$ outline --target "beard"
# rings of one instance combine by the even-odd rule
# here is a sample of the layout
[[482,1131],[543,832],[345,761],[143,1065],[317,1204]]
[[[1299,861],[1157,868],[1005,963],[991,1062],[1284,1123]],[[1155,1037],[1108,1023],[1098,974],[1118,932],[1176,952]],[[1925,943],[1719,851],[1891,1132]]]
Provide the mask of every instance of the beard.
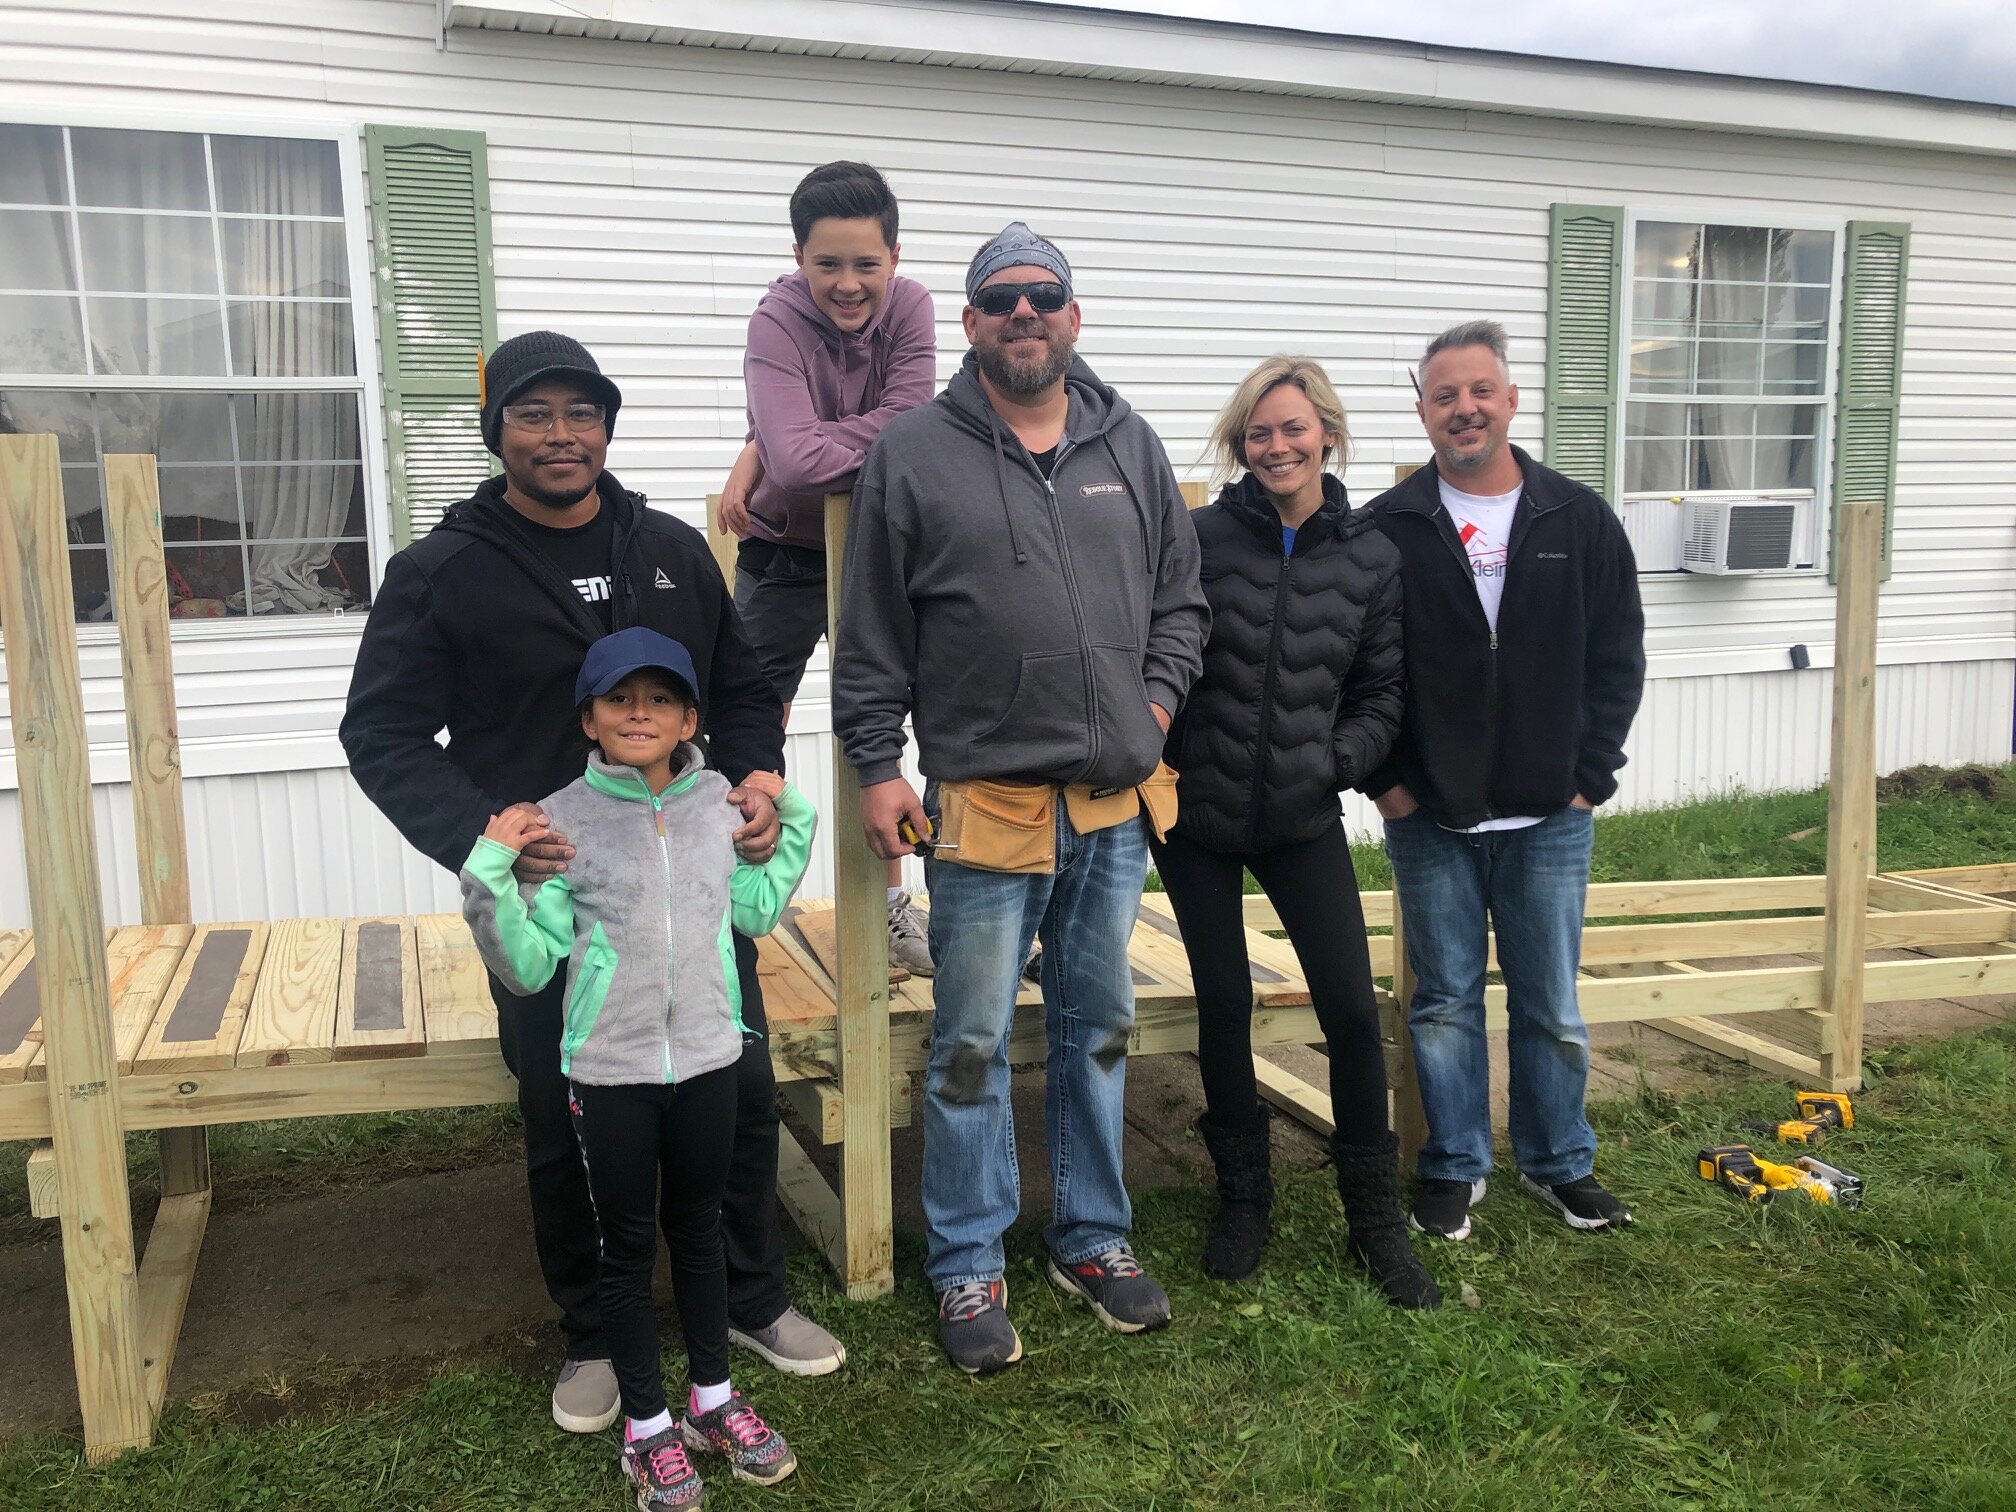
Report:
[[541,485],[530,476],[509,473],[508,480],[513,489],[525,498],[543,507],[559,511],[573,507],[595,492],[599,477],[591,477],[585,486],[573,489],[557,489]]
[[1485,444],[1473,453],[1458,452],[1453,445],[1446,448],[1436,448],[1438,462],[1453,472],[1464,473],[1480,472],[1496,460],[1503,443],[1490,437],[1487,432]]
[[[976,358],[982,373],[998,390],[1020,398],[1028,398],[1044,392],[1065,375],[1075,355],[1075,345],[1070,335],[1048,331],[1039,320],[1011,324],[1004,328],[999,338],[990,342],[975,341]],[[1039,335],[1048,343],[1040,357],[1018,359],[1009,355],[1005,347],[1007,340]]]

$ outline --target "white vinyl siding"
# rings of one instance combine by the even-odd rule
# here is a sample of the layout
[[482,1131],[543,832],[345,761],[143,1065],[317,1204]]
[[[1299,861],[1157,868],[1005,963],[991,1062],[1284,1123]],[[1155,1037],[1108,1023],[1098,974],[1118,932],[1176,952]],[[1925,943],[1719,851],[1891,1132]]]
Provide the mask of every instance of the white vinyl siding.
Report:
[[[1348,408],[1357,445],[1347,482],[1360,503],[1391,484],[1394,464],[1427,459],[1406,373],[1429,336],[1458,319],[1491,315],[1509,326],[1523,402],[1514,438],[1537,449],[1543,417],[1550,205],[1567,202],[1679,209],[1713,223],[1908,222],[1912,232],[1892,577],[1881,595],[1885,685],[1974,692],[1885,747],[1885,762],[2007,753],[2016,614],[2016,159],[1983,154],[1017,73],[453,29],[443,37],[437,0],[72,0],[11,7],[0,46],[0,112],[124,112],[157,125],[287,115],[358,135],[367,121],[482,131],[488,145],[500,334],[555,327],[584,339],[626,393],[610,464],[625,483],[696,523],[741,445],[745,321],[768,281],[790,268],[786,197],[807,168],[838,156],[865,158],[886,171],[902,201],[903,272],[926,282],[938,302],[941,378],[959,360],[960,277],[973,249],[1010,219],[1025,218],[1071,255],[1086,315],[1081,351],[1160,431],[1180,474],[1195,478],[1211,418],[1254,361],[1276,351],[1302,351],[1326,363]],[[1816,670],[1831,660],[1833,592],[1819,573],[1749,579],[1645,578],[1652,685],[1624,788],[1634,803],[1673,797],[1713,775],[1662,763],[1665,742],[1708,739],[1727,752],[1723,787],[1768,769],[1753,758],[1777,718],[1790,645],[1809,645]],[[265,642],[283,670],[261,683],[176,642],[191,772],[247,773],[341,761],[333,738],[348,672],[341,632]],[[116,659],[86,669],[101,783],[121,775]],[[824,676],[814,674],[795,714],[793,754],[823,764]],[[1665,720],[1666,683],[1699,683],[1709,733]],[[1694,98],[1681,84],[1629,75],[1634,110]],[[1939,668],[1981,662],[1964,684]],[[315,822],[334,835],[349,809]],[[1564,100],[1585,72],[1560,74]]]

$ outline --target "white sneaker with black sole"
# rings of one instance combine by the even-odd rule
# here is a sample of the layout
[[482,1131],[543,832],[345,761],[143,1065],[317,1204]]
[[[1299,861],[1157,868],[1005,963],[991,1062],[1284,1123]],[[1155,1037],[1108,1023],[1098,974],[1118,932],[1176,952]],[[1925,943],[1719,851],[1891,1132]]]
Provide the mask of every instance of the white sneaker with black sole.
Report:
[[1630,1226],[1633,1220],[1629,1208],[1599,1184],[1592,1175],[1574,1181],[1548,1186],[1522,1174],[1521,1185],[1552,1210],[1570,1227],[1580,1231],[1597,1231]]
[[1408,1217],[1408,1226],[1418,1232],[1453,1241],[1463,1241],[1472,1232],[1469,1211],[1484,1199],[1487,1188],[1486,1178],[1479,1178],[1473,1181],[1446,1179],[1426,1179],[1422,1181]]

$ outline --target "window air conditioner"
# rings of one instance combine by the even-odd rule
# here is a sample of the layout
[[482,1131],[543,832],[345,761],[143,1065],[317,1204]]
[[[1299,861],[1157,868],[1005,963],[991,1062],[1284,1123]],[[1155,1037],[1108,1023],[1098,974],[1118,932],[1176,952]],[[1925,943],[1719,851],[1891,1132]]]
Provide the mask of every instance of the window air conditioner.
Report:
[[1687,572],[1726,575],[1785,570],[1794,567],[1794,544],[1798,505],[1791,500],[1727,499],[1690,499],[1685,504],[1682,566]]

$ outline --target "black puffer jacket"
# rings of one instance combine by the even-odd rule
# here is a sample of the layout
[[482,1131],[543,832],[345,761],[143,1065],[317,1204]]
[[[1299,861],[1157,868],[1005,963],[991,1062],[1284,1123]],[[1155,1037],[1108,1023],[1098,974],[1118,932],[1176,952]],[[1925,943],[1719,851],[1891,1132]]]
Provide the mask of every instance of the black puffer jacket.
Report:
[[1213,619],[1202,672],[1170,733],[1166,757],[1179,773],[1179,833],[1199,844],[1219,851],[1254,852],[1313,839],[1340,817],[1339,790],[1363,779],[1388,753],[1403,709],[1400,557],[1392,542],[1371,526],[1367,512],[1352,513],[1341,482],[1326,475],[1324,504],[1298,531],[1292,557],[1283,558],[1280,519],[1250,473],[1224,488],[1217,502],[1193,514],[1202,552],[1201,576]]

